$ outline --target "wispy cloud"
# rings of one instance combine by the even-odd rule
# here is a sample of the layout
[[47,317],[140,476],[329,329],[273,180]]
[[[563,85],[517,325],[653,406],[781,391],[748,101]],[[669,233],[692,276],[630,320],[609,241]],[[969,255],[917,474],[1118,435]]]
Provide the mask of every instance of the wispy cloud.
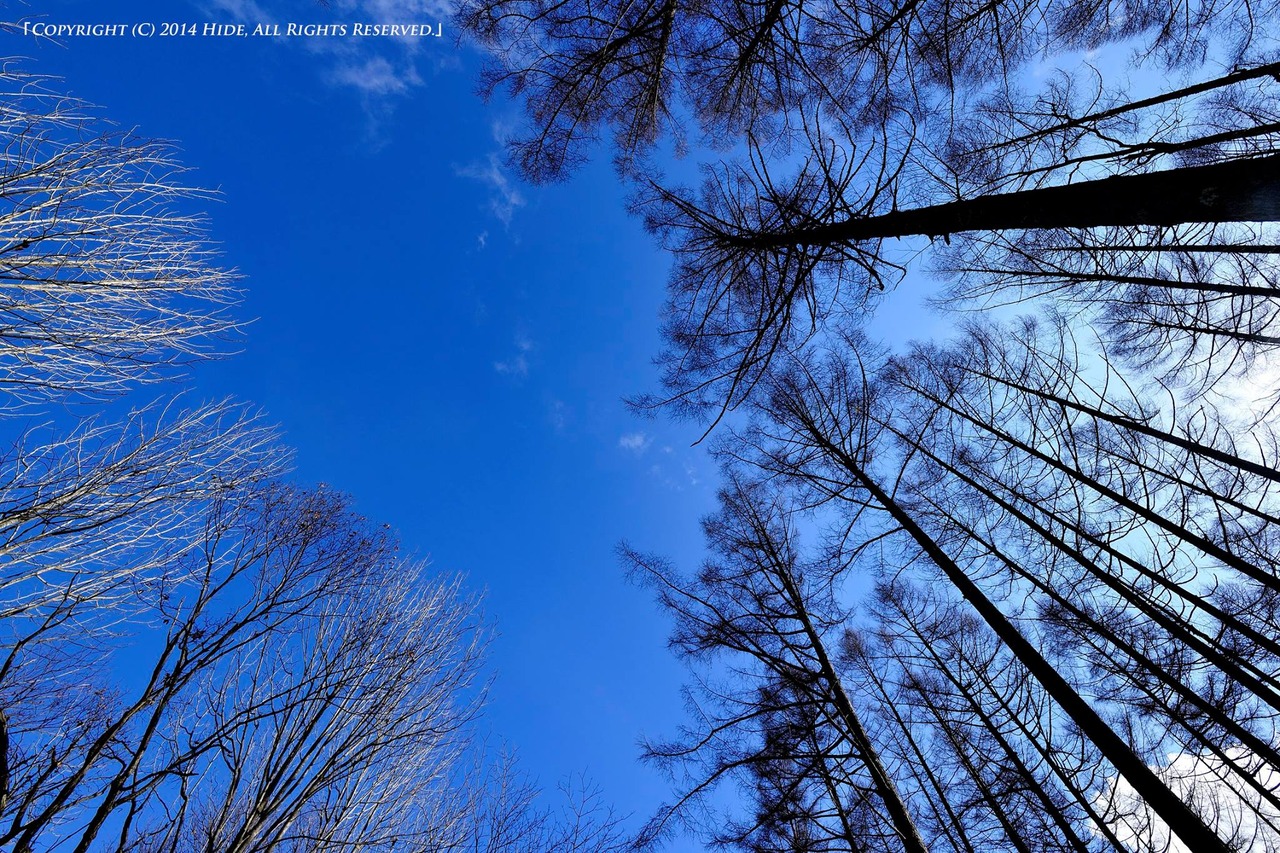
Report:
[[428,20],[447,20],[452,13],[454,4],[449,0],[337,0],[334,5],[341,10],[357,11],[369,17],[372,21],[382,23],[414,23]]
[[518,335],[515,340],[516,352],[512,357],[499,361],[495,361],[493,365],[496,372],[520,378],[526,377],[529,372],[529,364],[528,355],[534,348],[533,341],[522,335]]
[[455,173],[460,176],[476,180],[487,186],[489,190],[487,208],[505,227],[509,227],[516,211],[525,205],[526,201],[523,195],[502,167],[499,152],[490,152],[486,159],[455,167]]
[[[648,456],[647,474],[667,488],[677,492],[683,492],[687,489],[697,489],[702,483],[698,467],[686,457],[686,453],[678,453],[670,445],[662,444],[654,447],[654,453]],[[618,441],[618,447],[639,457],[644,457],[649,449],[654,446],[654,439],[642,430],[622,435]]]
[[641,431],[624,434],[618,439],[618,446],[622,449],[633,453],[638,456],[643,454],[652,443],[652,438]]
[[549,407],[548,419],[556,433],[562,433],[567,429],[572,418],[572,410],[564,401],[556,399],[552,401]]
[[[406,95],[423,82],[417,66],[420,56],[430,55],[438,59],[452,57],[452,51],[439,50],[446,40],[442,38],[405,36],[370,39],[349,38],[281,39],[283,43],[319,55],[331,57],[332,64],[321,72],[323,79],[335,86],[355,89],[365,100],[366,111],[376,120],[381,115],[379,106],[373,100],[385,102],[381,108],[389,110],[392,99]],[[449,0],[331,0],[326,10],[313,5],[313,14],[295,20],[301,23],[427,24],[434,25],[448,21],[454,4]],[[244,24],[271,23],[280,20],[255,0],[206,0],[208,11]]]
[[389,60],[382,56],[372,56],[354,63],[343,63],[336,67],[331,76],[334,82],[355,88],[365,95],[383,97],[393,95],[403,95],[412,88],[422,84],[422,80],[413,66],[409,64],[397,69]]
[[498,373],[503,374],[512,375],[518,377],[524,377],[528,375],[529,367],[527,357],[523,354],[518,354],[513,358],[506,361],[494,361],[494,368]]
[[212,10],[227,13],[234,21],[242,23],[266,23],[275,21],[275,17],[268,13],[254,0],[212,0],[211,6]]

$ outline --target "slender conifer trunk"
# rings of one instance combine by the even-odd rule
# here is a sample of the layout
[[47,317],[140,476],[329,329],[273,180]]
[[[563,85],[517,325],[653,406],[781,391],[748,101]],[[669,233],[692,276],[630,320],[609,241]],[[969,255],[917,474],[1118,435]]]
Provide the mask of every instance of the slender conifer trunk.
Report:
[[816,445],[853,477],[853,482],[867,491],[872,501],[883,508],[970,604],[1011,652],[1114,767],[1118,773],[1165,822],[1177,837],[1197,851],[1227,853],[1229,848],[1179,796],[1174,793],[1053,666],[947,554],[943,549],[916,521],[910,513],[865,470],[861,464],[830,439],[808,413],[806,405],[798,398],[788,401],[789,414]]
[[726,237],[726,243],[750,249],[780,248],[791,245],[816,245],[921,235],[936,237],[959,232],[1144,225],[1170,226],[1191,222],[1280,222],[1280,153],[1259,158],[1112,177],[1072,184],[985,196],[783,232],[770,232]]

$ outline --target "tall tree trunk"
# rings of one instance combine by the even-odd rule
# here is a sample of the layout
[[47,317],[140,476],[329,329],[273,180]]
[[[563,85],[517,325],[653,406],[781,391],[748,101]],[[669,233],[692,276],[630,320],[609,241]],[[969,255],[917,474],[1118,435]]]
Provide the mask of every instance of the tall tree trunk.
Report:
[[974,609],[1013,654],[1126,781],[1180,839],[1192,849],[1206,853],[1228,853],[1229,848],[1182,799],[1168,787],[1122,737],[1111,728],[1077,690],[1055,668],[912,516],[860,463],[829,438],[810,414],[807,401],[800,395],[787,400],[787,415],[795,419],[796,427],[808,435],[813,443],[849,474],[856,485],[867,491],[871,500],[885,510]]
[[879,753],[865,729],[827,653],[821,636],[809,615],[799,588],[778,555],[770,554],[771,559],[779,569],[778,576],[792,602],[799,620],[819,665],[821,676],[852,741],[873,781],[873,786],[888,810],[892,823],[905,851],[909,853],[928,853],[928,849],[906,805],[893,782],[892,777],[879,758]]
[[1280,578],[1276,574],[1252,563],[1229,550],[1226,543],[1221,545],[1198,533],[1171,520],[1151,507],[1120,492],[1084,472],[1071,467],[1060,460],[1031,445],[920,387],[905,386],[930,402],[961,418],[1022,453],[1066,475],[1124,510],[1183,541],[1256,582],[1268,590],[1280,593]]
[[797,245],[816,245],[921,235],[934,237],[969,231],[1148,225],[1169,226],[1191,222],[1280,222],[1280,153],[1262,157],[1134,175],[1114,176],[1085,182],[985,196],[788,231],[724,236],[726,244],[749,249],[766,249]]

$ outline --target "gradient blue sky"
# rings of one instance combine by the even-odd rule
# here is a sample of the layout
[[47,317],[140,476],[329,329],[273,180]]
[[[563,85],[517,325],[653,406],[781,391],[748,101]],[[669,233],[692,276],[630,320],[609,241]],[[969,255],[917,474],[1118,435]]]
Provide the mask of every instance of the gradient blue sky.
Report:
[[[223,201],[210,205],[212,234],[245,277],[244,319],[255,318],[236,357],[198,368],[191,382],[199,397],[235,396],[262,406],[296,451],[296,480],[329,484],[352,495],[359,511],[398,530],[407,550],[427,555],[440,571],[465,573],[499,631],[489,659],[494,682],[485,725],[518,751],[523,768],[547,788],[585,771],[635,828],[667,796],[666,780],[637,761],[640,735],[671,735],[684,716],[679,690],[685,674],[664,646],[669,625],[644,590],[627,585],[612,551],[622,538],[692,569],[702,554],[699,518],[713,507],[716,472],[696,441],[698,428],[632,418],[620,398],[653,388],[666,259],[624,209],[624,192],[603,155],[567,185],[529,188],[504,167],[498,140],[520,117],[511,103],[483,104],[473,92],[481,57],[456,42],[446,23],[443,39],[164,37],[68,38],[61,44],[9,35],[4,54],[31,57],[27,70],[64,77],[63,89],[101,106],[103,115],[146,136],[175,140],[195,185],[220,189]],[[51,23],[426,23],[446,21],[446,0],[263,0],[182,0],[104,4],[90,0],[49,0],[32,13]],[[876,332],[890,341],[937,334],[946,324],[918,307],[926,283],[914,279],[877,311]]]
[[[528,187],[504,167],[498,140],[520,117],[511,103],[483,104],[474,92],[481,56],[456,44],[446,22],[443,39],[176,37],[67,38],[61,44],[10,35],[4,54],[29,57],[28,70],[62,77],[61,88],[101,107],[101,115],[144,136],[175,141],[194,185],[221,190],[221,201],[209,205],[212,235],[245,278],[244,319],[254,318],[237,356],[197,368],[191,383],[199,397],[235,396],[262,406],[296,452],[295,480],[328,484],[353,496],[357,510],[398,530],[406,550],[428,556],[439,571],[465,573],[499,632],[489,657],[494,681],[485,726],[518,752],[523,768],[547,789],[585,772],[636,828],[668,794],[666,780],[638,762],[640,735],[671,736],[683,718],[682,669],[665,648],[668,623],[645,590],[628,585],[613,553],[619,540],[668,556],[689,570],[702,558],[700,518],[713,508],[716,475],[693,426],[635,419],[621,398],[657,387],[658,316],[668,261],[624,209],[625,193],[603,154],[567,185]],[[449,0],[333,0],[327,9],[310,0],[209,0],[104,4],[90,0],[51,0],[28,12],[50,23],[378,23],[438,23]],[[879,309],[876,328],[890,338],[927,334],[941,322],[920,312],[919,300],[899,297]]]
[[[692,427],[634,420],[620,399],[653,388],[665,260],[623,208],[623,190],[603,161],[565,186],[524,187],[503,167],[496,138],[516,115],[510,104],[484,105],[473,92],[479,57],[446,36],[409,44],[386,39],[72,38],[57,44],[9,35],[4,54],[30,57],[26,69],[63,78],[62,88],[102,107],[102,115],[143,135],[176,141],[194,184],[221,190],[223,201],[209,205],[212,234],[246,278],[242,316],[254,319],[238,356],[197,369],[191,383],[200,397],[234,396],[262,405],[296,452],[298,482],[324,482],[353,495],[358,511],[398,529],[406,549],[428,555],[439,570],[465,573],[500,631],[490,654],[494,685],[486,725],[518,750],[524,768],[548,788],[579,770],[589,773],[621,811],[645,818],[667,791],[661,776],[636,762],[638,736],[671,734],[682,716],[679,667],[664,648],[667,624],[644,591],[626,584],[612,551],[621,538],[692,565],[700,554],[699,518],[712,507],[715,476]],[[101,4],[53,0],[29,11],[52,23],[250,21],[433,23],[442,17],[435,4],[397,0],[335,0],[327,10],[308,0]]]

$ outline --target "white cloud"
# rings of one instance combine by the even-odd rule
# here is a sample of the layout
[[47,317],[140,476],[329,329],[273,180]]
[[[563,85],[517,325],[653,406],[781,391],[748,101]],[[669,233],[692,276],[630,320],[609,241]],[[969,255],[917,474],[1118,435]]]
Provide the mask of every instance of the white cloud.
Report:
[[526,203],[524,196],[501,167],[499,152],[491,152],[484,161],[475,161],[464,166],[455,166],[455,173],[460,176],[476,180],[489,187],[488,209],[505,227],[509,227],[516,211]]
[[[1280,838],[1274,828],[1280,812],[1229,767],[1222,757],[1206,754],[1179,753],[1169,756],[1169,764],[1151,769],[1178,795],[1188,802],[1234,850],[1271,851],[1280,849]],[[1122,842],[1133,849],[1167,850],[1171,853],[1190,853],[1189,848],[1170,834],[1169,827],[1142,799],[1128,783],[1121,779],[1112,779],[1107,790],[1099,795],[1096,802],[1110,819],[1111,828]],[[1266,789],[1275,790],[1280,780],[1280,774],[1244,747],[1228,747],[1222,751],[1227,759],[1246,768]]]
[[373,96],[403,95],[413,87],[421,85],[422,81],[411,64],[397,70],[389,60],[381,56],[372,56],[357,64],[345,63],[340,65],[332,72],[332,80],[337,83],[354,87],[363,94]]
[[618,441],[618,446],[623,449],[633,453],[638,456],[643,454],[652,443],[652,438],[648,436],[643,432],[638,431],[636,432],[628,433],[621,436]]
[[505,360],[494,362],[494,368],[498,373],[523,378],[529,374],[529,363],[527,355],[534,349],[534,343],[524,335],[517,335],[515,339],[516,352],[514,356]]

